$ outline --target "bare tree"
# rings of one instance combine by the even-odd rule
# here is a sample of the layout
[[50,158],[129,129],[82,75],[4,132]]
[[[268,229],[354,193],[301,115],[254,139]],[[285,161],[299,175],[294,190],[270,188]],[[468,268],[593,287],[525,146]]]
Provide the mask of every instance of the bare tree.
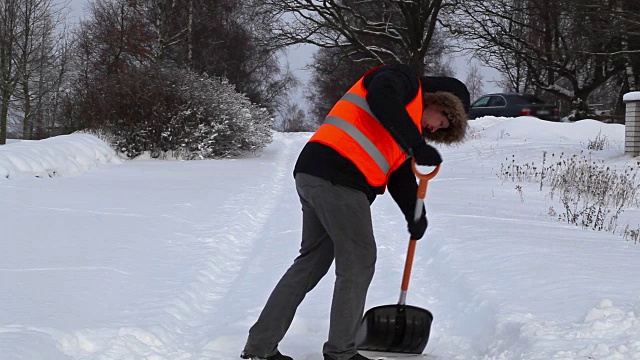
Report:
[[312,122],[308,121],[305,112],[298,105],[294,103],[289,103],[280,114],[281,122],[278,128],[285,132],[294,132],[313,131],[316,126]]
[[331,49],[336,48],[348,56],[359,61],[373,61],[377,63],[393,62],[411,64],[421,75],[425,70],[425,59],[435,32],[439,13],[448,4],[448,0],[382,0],[378,1],[332,0],[262,0],[254,1],[255,11],[271,20],[273,35],[264,40],[279,46],[303,43],[315,45],[321,48]]
[[1,97],[0,112],[0,145],[6,144],[7,132],[7,122],[11,100],[19,78],[14,63],[15,42],[18,35],[18,12],[19,4],[18,0],[3,0],[0,4],[0,93]]
[[[312,80],[309,86],[310,90],[306,100],[311,103],[310,116],[317,122],[321,122],[333,105],[353,83],[367,70],[382,63],[412,63],[419,74],[450,76],[454,74],[451,62],[445,57],[450,48],[449,44],[442,32],[428,24],[423,24],[422,31],[428,31],[422,35],[431,39],[412,44],[425,47],[414,52],[399,38],[411,36],[409,29],[416,31],[410,24],[421,19],[418,14],[397,10],[412,3],[418,9],[419,2],[408,2],[401,4],[394,2],[383,2],[379,4],[370,2],[349,2],[342,4],[352,6],[351,11],[357,13],[357,18],[347,18],[352,23],[334,24],[336,26],[340,25],[348,32],[360,28],[366,29],[371,24],[384,20],[387,28],[393,33],[405,32],[397,38],[377,35],[372,27],[356,37],[361,45],[351,45],[350,41],[337,39],[339,47],[329,42],[319,48],[310,67],[312,74]],[[373,52],[360,51],[362,45]],[[337,34],[338,30],[328,28],[322,31],[332,31]],[[430,20],[435,20],[437,16],[433,12]],[[420,59],[411,59],[417,53]],[[427,6],[424,1],[419,4]]]
[[169,50],[184,43],[191,44],[191,38],[193,14],[193,0],[141,0],[130,3],[130,7],[136,10],[139,14],[147,19],[150,27],[155,34],[155,43],[154,50],[156,61],[160,62],[164,61]]
[[623,49],[627,63],[625,67],[625,73],[627,88],[624,90],[629,90],[633,91],[640,90],[640,2],[632,0],[622,0],[622,4],[620,8],[620,13],[615,14],[622,18],[623,24],[622,40]]
[[544,91],[577,104],[579,99],[586,100],[593,91],[623,69],[624,63],[622,54],[615,55],[615,50],[620,48],[619,36],[621,31],[617,30],[621,20],[610,12],[598,11],[598,4],[614,8],[617,0],[468,0],[459,2],[457,8],[457,21],[449,24],[452,29],[470,44],[469,48],[493,67],[507,75],[514,89],[527,91],[530,86],[537,91]]
[[21,0],[19,11],[19,24],[20,32],[15,42],[15,55],[14,59],[20,86],[14,95],[17,100],[22,114],[22,127],[23,139],[29,139],[33,132],[32,117],[42,115],[42,107],[45,102],[45,97],[55,96],[66,70],[66,34],[65,23],[68,10],[64,5],[59,5],[53,0]]
[[247,11],[241,0],[141,0],[136,2],[135,9],[146,18],[156,38],[154,49],[157,62],[184,66],[197,72],[225,77],[252,100],[274,111],[282,104],[288,90],[294,86],[296,81],[290,72],[280,67],[278,57],[281,47],[267,46],[257,40],[260,32],[270,28],[260,22],[266,18],[256,17]]
[[466,78],[465,83],[469,91],[471,100],[474,100],[483,94],[483,77],[481,73],[480,74],[480,69],[476,62],[470,68]]
[[[110,104],[105,104],[105,99],[113,100],[126,95],[120,85],[126,82],[126,77],[134,71],[138,74],[145,73],[137,69],[152,64],[156,61],[156,35],[143,13],[138,10],[136,0],[108,0],[102,1],[90,0],[87,19],[81,21],[74,32],[73,63],[73,73],[69,82],[70,93],[64,100],[65,104],[61,112],[62,125],[68,131],[89,127],[100,127],[107,118],[96,114],[103,114]],[[145,74],[152,74],[151,70]]]
[[89,5],[89,16],[87,20],[81,21],[80,28],[85,33],[80,35],[80,46],[85,52],[83,57],[88,63],[89,68],[97,73],[105,76],[125,73],[128,69],[139,65],[153,62],[155,58],[154,53],[155,37],[146,20],[135,7],[135,3],[130,0],[90,0]]

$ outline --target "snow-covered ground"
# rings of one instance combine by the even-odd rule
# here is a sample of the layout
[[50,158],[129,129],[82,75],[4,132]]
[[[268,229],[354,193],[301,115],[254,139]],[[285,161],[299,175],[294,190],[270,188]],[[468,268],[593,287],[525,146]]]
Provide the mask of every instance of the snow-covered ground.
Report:
[[[75,134],[41,141],[15,142],[0,148],[0,359],[221,359],[238,359],[248,331],[277,280],[297,255],[301,226],[300,208],[291,172],[298,153],[311,133],[275,133],[273,143],[260,155],[227,160],[191,161],[120,160],[104,143],[89,135]],[[623,155],[624,126],[587,120],[574,123],[550,123],[531,118],[484,118],[471,122],[473,136],[462,146],[441,148],[445,161],[439,175],[430,184],[426,201],[430,225],[426,235],[418,244],[407,303],[431,310],[435,317],[431,338],[425,352],[441,359],[640,359],[640,245],[624,239],[620,234],[583,229],[561,222],[548,214],[551,207],[561,211],[562,204],[536,183],[512,183],[497,176],[514,155],[517,162],[541,162],[543,153],[588,156],[620,169],[639,161]],[[378,246],[377,271],[369,292],[367,308],[397,301],[408,236],[403,218],[390,196],[384,194],[372,206]],[[326,336],[333,279],[331,272],[306,298],[279,350],[299,360],[322,360],[321,348]],[[618,221],[620,227],[640,228],[640,209],[625,209]],[[603,151],[588,151],[588,142],[606,135],[606,145]]]

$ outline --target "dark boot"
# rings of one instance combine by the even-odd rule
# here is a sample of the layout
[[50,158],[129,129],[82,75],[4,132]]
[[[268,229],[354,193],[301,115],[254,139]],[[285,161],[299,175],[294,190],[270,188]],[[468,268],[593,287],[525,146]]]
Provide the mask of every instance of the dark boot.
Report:
[[294,359],[290,357],[282,354],[278,351],[276,354],[266,357],[257,356],[249,354],[243,352],[240,357],[243,359],[254,360],[292,360]]
[[[373,360],[371,359],[359,354],[355,354],[355,355],[349,358],[349,360]],[[324,355],[324,360],[335,360],[327,355]]]
[[366,357],[360,354],[356,354],[349,359],[350,360],[373,360],[371,359]]

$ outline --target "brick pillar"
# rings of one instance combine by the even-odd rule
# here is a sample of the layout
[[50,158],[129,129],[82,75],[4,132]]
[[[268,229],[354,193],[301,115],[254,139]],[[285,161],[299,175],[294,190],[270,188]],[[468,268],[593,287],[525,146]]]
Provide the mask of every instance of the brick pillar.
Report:
[[632,92],[624,95],[623,100],[626,106],[625,125],[625,153],[634,157],[636,156],[640,156],[640,92]]

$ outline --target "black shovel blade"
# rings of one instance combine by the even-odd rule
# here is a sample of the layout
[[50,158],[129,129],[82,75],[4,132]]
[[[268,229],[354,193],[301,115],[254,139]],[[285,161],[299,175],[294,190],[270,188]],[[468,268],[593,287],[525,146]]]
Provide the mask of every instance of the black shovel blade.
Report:
[[366,312],[358,332],[356,343],[359,350],[400,353],[422,354],[428,342],[433,315],[428,310],[408,305],[397,305],[376,306]]

